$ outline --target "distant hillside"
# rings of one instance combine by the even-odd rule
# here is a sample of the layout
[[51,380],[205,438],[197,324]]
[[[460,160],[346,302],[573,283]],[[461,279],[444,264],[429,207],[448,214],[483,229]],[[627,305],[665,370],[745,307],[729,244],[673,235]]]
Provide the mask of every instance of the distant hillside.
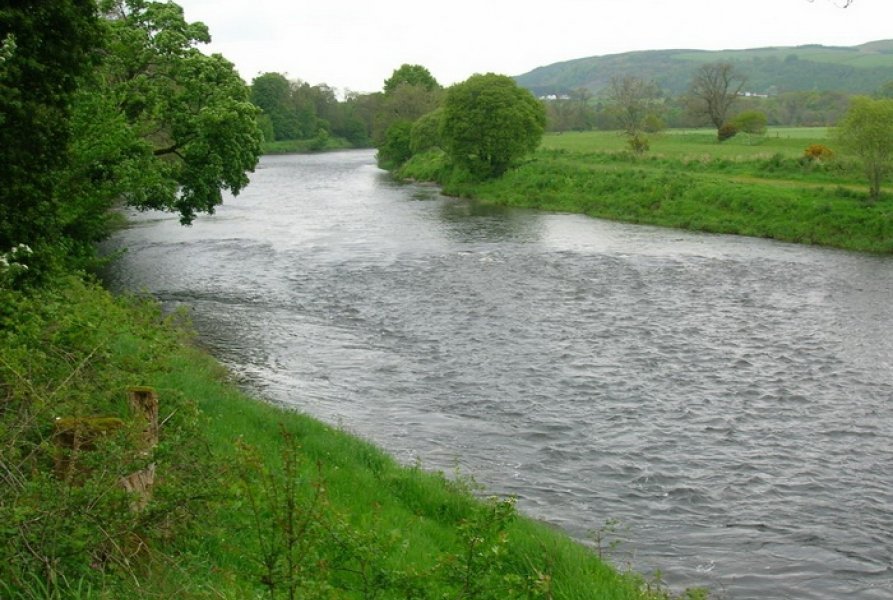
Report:
[[631,75],[653,81],[670,94],[677,95],[687,90],[695,70],[703,63],[721,61],[731,62],[748,77],[747,90],[756,93],[768,93],[807,90],[871,93],[893,78],[893,40],[883,40],[852,47],[829,47],[818,45],[716,51],[686,50],[643,51],[578,59],[540,67],[515,78],[519,84],[539,96],[565,93],[584,87],[597,94],[606,87],[613,76]]

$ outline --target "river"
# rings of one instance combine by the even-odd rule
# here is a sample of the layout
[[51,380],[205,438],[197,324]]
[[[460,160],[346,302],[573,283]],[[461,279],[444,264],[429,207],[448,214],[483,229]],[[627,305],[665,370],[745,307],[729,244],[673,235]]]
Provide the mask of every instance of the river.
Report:
[[517,495],[521,510],[587,540],[611,518],[620,524],[606,533],[615,563],[646,572],[659,568],[671,586],[708,585],[726,599],[893,599],[893,259],[747,238],[700,234],[602,221],[581,216],[489,207],[441,196],[433,186],[397,184],[375,166],[371,151],[352,151],[320,155],[264,157],[244,193],[188,228],[161,213],[133,213],[133,226],[115,235],[108,248],[129,248],[107,273],[112,289],[150,292],[170,307],[188,305],[202,341],[256,393],[372,440],[405,462],[471,474],[492,493]]

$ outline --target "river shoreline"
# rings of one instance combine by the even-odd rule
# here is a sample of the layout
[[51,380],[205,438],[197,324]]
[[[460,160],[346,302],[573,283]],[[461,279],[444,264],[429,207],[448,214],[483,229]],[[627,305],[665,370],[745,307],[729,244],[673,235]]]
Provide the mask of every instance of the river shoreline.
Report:
[[[880,254],[893,254],[893,196],[885,193],[878,202],[868,202],[863,184],[857,183],[855,166],[840,161],[833,166],[811,164],[784,146],[766,148],[764,153],[750,156],[693,158],[680,152],[640,157],[621,151],[607,151],[587,146],[583,149],[541,148],[533,156],[498,179],[473,183],[451,169],[443,152],[436,150],[417,155],[393,172],[398,179],[408,181],[432,181],[442,186],[445,194],[506,206],[525,207],[548,211],[579,213],[626,223],[653,225],[691,231],[738,235]],[[716,154],[725,148],[715,145],[705,147]]]
[[878,543],[867,541],[866,519],[883,519],[883,511],[858,499],[885,497],[886,475],[872,466],[888,453],[882,424],[889,418],[887,362],[893,348],[878,324],[892,319],[886,298],[893,286],[887,258],[742,237],[701,234],[445,198],[433,186],[401,185],[374,166],[371,151],[265,158],[243,195],[225,202],[217,214],[184,230],[173,218],[141,213],[116,242],[130,248],[114,271],[114,289],[149,291],[171,309],[187,305],[204,345],[267,399],[343,426],[384,448],[402,463],[473,473],[489,490],[518,497],[519,509],[585,540],[610,518],[621,521],[639,572],[660,569],[674,589],[703,584],[741,598],[790,596],[832,600],[886,580],[874,574]]

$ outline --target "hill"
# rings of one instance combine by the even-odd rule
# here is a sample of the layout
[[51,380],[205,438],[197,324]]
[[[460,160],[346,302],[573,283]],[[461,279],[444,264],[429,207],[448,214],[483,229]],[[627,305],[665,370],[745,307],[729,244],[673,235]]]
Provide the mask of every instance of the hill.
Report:
[[677,95],[686,90],[696,69],[703,63],[722,61],[731,62],[748,77],[747,90],[754,93],[767,94],[808,90],[871,93],[893,78],[893,40],[882,40],[851,47],[832,47],[816,45],[713,51],[679,49],[642,51],[577,59],[540,67],[515,78],[517,82],[537,95],[562,94],[584,87],[597,94],[606,87],[613,76],[630,75],[653,81],[670,94]]

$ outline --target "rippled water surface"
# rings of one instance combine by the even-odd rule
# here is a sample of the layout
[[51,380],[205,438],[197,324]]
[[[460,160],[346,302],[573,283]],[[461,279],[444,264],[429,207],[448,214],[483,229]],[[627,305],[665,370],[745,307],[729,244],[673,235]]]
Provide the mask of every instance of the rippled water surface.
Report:
[[433,187],[397,185],[376,169],[369,151],[321,155],[266,157],[241,196],[187,229],[165,214],[135,214],[135,226],[118,234],[112,245],[130,248],[108,276],[118,289],[148,290],[170,305],[191,306],[200,335],[219,357],[268,399],[295,407],[372,439],[405,461],[470,472],[493,492],[517,495],[523,510],[584,538],[610,518],[620,520],[623,543],[614,559],[644,571],[659,568],[673,586],[707,584],[727,598],[893,599],[893,259],[742,238],[704,235],[610,223],[579,216],[490,208],[440,196]]

